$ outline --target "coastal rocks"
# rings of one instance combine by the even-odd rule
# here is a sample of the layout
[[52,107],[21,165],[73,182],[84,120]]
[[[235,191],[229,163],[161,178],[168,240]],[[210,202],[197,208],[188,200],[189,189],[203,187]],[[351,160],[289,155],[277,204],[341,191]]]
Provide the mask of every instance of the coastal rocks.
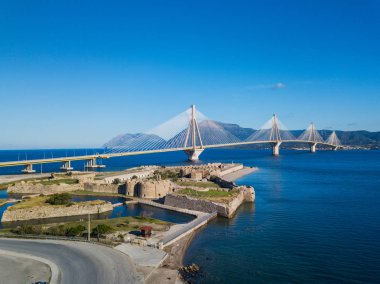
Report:
[[186,273],[190,273],[191,274],[195,273],[199,271],[199,266],[193,263],[194,264],[192,264],[188,266],[184,266],[179,269],[183,271]]
[[249,202],[253,202],[255,198],[255,193],[252,187],[241,186],[233,190],[239,190],[239,194],[234,198],[227,204],[213,201],[205,199],[200,199],[180,194],[170,194],[165,197],[165,205],[167,205],[186,209],[204,212],[208,213],[217,212],[218,215],[224,217],[231,218],[234,214],[237,208],[245,201]]
[[80,215],[95,214],[107,212],[113,210],[113,205],[109,202],[103,202],[98,204],[94,204],[83,202],[84,203],[79,203],[68,206],[63,205],[55,206],[50,205],[27,208],[13,209],[10,207],[4,212],[2,217],[1,222],[9,222],[27,220],[49,218],[60,217],[75,216]]
[[8,187],[8,193],[17,194],[39,194],[48,195],[56,193],[71,192],[69,191],[83,190],[83,186],[80,184],[65,184],[65,183],[49,185],[37,184],[21,182],[14,185]]
[[236,186],[235,182],[231,181],[227,181],[219,177],[215,176],[213,176],[210,180],[218,185],[222,188],[227,188],[231,189],[235,187],[236,187]]
[[187,266],[183,266],[179,268],[179,272],[182,278],[185,282],[186,283],[191,283],[196,282],[195,280],[200,278],[202,276],[200,272],[200,269],[198,265],[193,263],[193,264]]

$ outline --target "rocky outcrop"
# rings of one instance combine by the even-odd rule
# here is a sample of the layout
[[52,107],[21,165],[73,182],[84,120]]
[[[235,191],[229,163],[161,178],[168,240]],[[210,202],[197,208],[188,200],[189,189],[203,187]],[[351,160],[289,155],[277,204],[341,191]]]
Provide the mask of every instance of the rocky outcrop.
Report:
[[2,217],[1,222],[9,222],[27,220],[49,218],[60,217],[75,216],[80,215],[95,214],[107,212],[113,210],[113,205],[109,202],[103,202],[99,204],[94,204],[83,202],[85,203],[79,203],[68,206],[61,205],[55,206],[50,205],[46,206],[39,206],[28,208],[13,209],[10,207],[4,212]]
[[227,188],[231,189],[237,186],[234,182],[230,181],[227,181],[219,177],[215,177],[217,176],[211,178],[212,183],[213,182],[220,186],[222,188]]
[[228,203],[227,204],[213,201],[205,199],[200,199],[181,194],[170,194],[165,197],[165,205],[167,205],[186,209],[204,212],[208,213],[217,212],[219,216],[230,218],[232,217],[239,206],[245,201],[249,202],[253,202],[255,198],[255,193],[253,187],[242,186],[234,189],[239,191],[239,194]]
[[83,185],[79,184],[64,184],[66,183],[58,184],[48,185],[28,183],[24,182],[21,182],[14,185],[8,187],[8,193],[19,194],[40,194],[47,195],[56,193],[71,192],[69,191],[83,190]]

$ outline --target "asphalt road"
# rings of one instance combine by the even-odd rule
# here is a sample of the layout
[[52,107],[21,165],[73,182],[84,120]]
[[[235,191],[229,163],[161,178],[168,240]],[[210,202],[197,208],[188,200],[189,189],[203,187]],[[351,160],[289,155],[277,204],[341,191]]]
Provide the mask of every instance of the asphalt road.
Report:
[[21,253],[25,253],[44,258],[53,262],[60,268],[61,283],[87,283],[91,284],[100,283],[144,283],[143,276],[134,270],[134,265],[131,261],[128,256],[116,250],[106,247],[98,245],[85,243],[64,241],[38,240],[2,239],[0,239],[0,249]]

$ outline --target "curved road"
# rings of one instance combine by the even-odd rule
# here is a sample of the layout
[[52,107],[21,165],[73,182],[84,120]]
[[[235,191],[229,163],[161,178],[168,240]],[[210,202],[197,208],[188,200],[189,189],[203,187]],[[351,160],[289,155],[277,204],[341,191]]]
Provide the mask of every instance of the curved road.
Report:
[[44,258],[50,260],[58,266],[60,270],[61,283],[89,283],[93,284],[98,283],[143,283],[144,279],[142,275],[136,272],[134,265],[131,261],[128,256],[116,250],[103,246],[87,243],[64,241],[40,240],[1,239],[0,239],[0,249],[20,253],[25,253]]

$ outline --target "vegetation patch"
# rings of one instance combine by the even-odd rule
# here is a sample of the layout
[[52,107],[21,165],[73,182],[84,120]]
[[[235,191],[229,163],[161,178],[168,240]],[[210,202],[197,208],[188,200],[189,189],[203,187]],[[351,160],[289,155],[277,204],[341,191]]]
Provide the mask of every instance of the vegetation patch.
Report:
[[[121,231],[128,232],[137,230],[142,226],[148,225],[153,227],[153,231],[167,231],[172,223],[171,223],[156,219],[147,217],[131,217],[127,217],[99,220],[91,220],[90,225],[91,235],[101,237],[112,232]],[[77,222],[71,222],[55,224],[39,225],[31,225],[25,224],[12,229],[1,229],[0,232],[6,233],[9,232],[21,235],[26,235],[30,234],[37,235],[44,235],[76,237],[87,235],[87,231],[88,221],[79,221]]]
[[179,190],[177,193],[201,199],[205,199],[213,201],[227,203],[232,200],[232,199],[238,195],[238,192],[235,190],[233,190],[226,191],[220,190],[198,191],[191,189],[186,188],[186,189]]
[[36,181],[33,181],[33,184],[51,185],[66,184],[72,185],[73,184],[77,184],[80,182],[76,179],[67,178],[63,178],[61,179],[48,179]]
[[[23,200],[20,202],[8,208],[10,210],[26,209],[38,206],[38,207],[49,206],[68,206],[76,204],[85,205],[100,205],[106,203],[106,201],[100,200],[89,201],[83,202],[71,202],[64,204],[60,204],[54,205],[47,202],[47,200],[51,198],[53,196],[38,196],[40,197],[36,197],[28,199]],[[60,198],[58,198],[58,200],[63,200]],[[62,201],[57,201],[60,202]]]
[[207,182],[188,181],[187,181],[177,181],[176,183],[181,186],[191,186],[205,188],[221,188],[218,185],[212,182],[207,181]]
[[60,194],[54,194],[47,199],[46,202],[52,205],[67,205],[69,204],[72,197],[70,193],[62,193]]
[[160,175],[162,180],[170,180],[177,181],[179,178],[180,177],[179,172],[171,170],[166,170],[160,171],[156,170],[154,173],[154,175]]

